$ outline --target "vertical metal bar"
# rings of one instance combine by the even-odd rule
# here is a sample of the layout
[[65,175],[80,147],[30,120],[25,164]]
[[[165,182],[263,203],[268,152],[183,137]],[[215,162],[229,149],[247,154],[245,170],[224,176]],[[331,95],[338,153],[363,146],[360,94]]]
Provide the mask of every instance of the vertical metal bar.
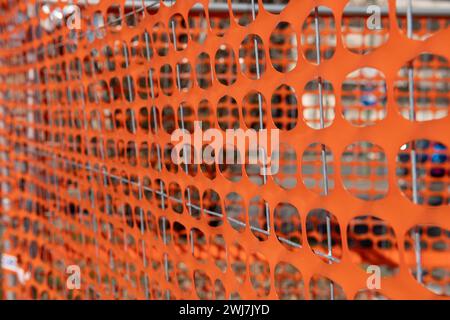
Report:
[[[108,222],[107,221],[108,231],[108,240],[112,245],[113,241],[112,236],[113,232],[113,228],[112,224]],[[115,267],[112,250],[109,250],[109,266],[112,272],[113,271]],[[107,171],[105,166],[102,168],[104,179],[103,183],[105,187],[108,186],[108,182],[107,177],[109,177],[109,175]],[[105,206],[106,214],[109,215],[109,209],[113,207],[109,202],[109,198],[105,195]],[[113,283],[111,281],[111,294],[114,298],[114,296],[115,291]]]
[[411,39],[413,35],[413,11],[412,13],[413,9],[412,0],[408,0],[407,7],[407,11],[406,15],[407,17],[407,37]]
[[251,9],[252,13],[252,20],[254,21],[256,18],[256,5],[255,0],[251,0],[252,10]]
[[146,49],[146,56],[147,60],[150,60],[150,56],[149,39],[149,35],[147,31],[146,30],[144,34]]
[[421,250],[421,243],[420,236],[421,238],[419,227],[414,231],[415,255],[416,257],[417,273],[417,281],[422,284],[423,280],[422,259]]
[[316,52],[316,61],[319,66],[321,62],[320,47],[320,36],[319,17],[319,12],[318,7],[315,7],[314,10],[314,16],[315,28],[315,32]]
[[[125,59],[125,67],[128,68],[129,66],[129,56],[127,48],[126,43],[123,43],[123,52]],[[127,81],[127,85],[128,91],[130,97],[130,101],[133,100],[132,97],[132,91],[131,84],[130,75],[127,75],[126,77]],[[136,132],[135,121],[135,117],[134,110],[132,109],[130,109],[132,125],[132,130],[135,135]]]
[[[258,42],[256,38],[254,38],[254,44],[253,42],[254,48],[255,61],[256,73],[256,77],[258,81],[261,77],[261,74],[259,57]],[[262,101],[262,97],[260,92],[258,92],[258,100],[259,116],[259,120],[260,129],[261,131],[264,127],[263,118]],[[253,22],[256,18],[256,7],[255,0],[252,0],[252,16]]]
[[[269,236],[270,236],[271,227],[270,226],[270,209],[268,204],[265,200],[264,202],[264,205],[265,215],[267,227],[266,229],[268,234],[266,235]],[[264,148],[260,148],[259,151],[262,155],[263,164],[262,162],[263,170],[263,181],[265,185],[267,182],[266,156],[267,156],[265,151]]]
[[[316,47],[316,62],[319,67],[321,63],[320,38],[319,11],[317,5],[314,9],[315,37]],[[322,171],[323,183],[324,195],[327,196],[329,192],[328,179],[327,161],[327,157],[326,146],[323,144],[321,144],[321,151]],[[319,101],[320,123],[320,129],[324,129],[325,127],[324,111],[323,100],[323,85],[321,76],[318,77]],[[328,213],[326,213],[326,226],[327,238],[328,256],[332,258],[332,242],[331,225],[331,221],[330,217]],[[334,283],[330,279],[330,299],[334,301]],[[333,260],[329,259],[329,264],[331,264]]]
[[[414,205],[419,203],[418,185],[417,162],[417,155],[415,143],[413,140],[411,143],[411,150],[410,154],[411,160],[412,188],[412,196]],[[408,67],[408,82],[409,104],[409,117],[412,122],[416,121],[414,92],[414,72],[413,61],[411,61]],[[420,233],[419,227],[418,226],[414,232],[414,240],[417,274],[417,279],[419,283],[422,283],[423,274],[422,263]],[[413,9],[412,0],[408,0],[407,13],[407,35],[411,40],[413,36]]]
[[[165,278],[166,282],[169,283],[170,278],[169,280],[168,265],[168,256],[166,252],[164,254],[164,260]],[[164,215],[163,217],[163,227],[162,225],[163,233],[163,243],[166,247],[167,245],[166,224],[166,219]],[[166,295],[167,299],[170,299],[170,291],[168,290],[166,290]]]
[[[258,42],[255,37],[253,42],[254,48],[255,62],[256,72],[256,76],[257,80],[260,80],[261,76],[260,64],[259,57]],[[267,171],[266,164],[267,166],[266,160],[267,154],[265,149],[261,148],[257,152],[257,158],[260,153],[262,155],[263,177],[263,185],[267,184]],[[259,131],[264,129],[263,111],[262,104],[262,95],[258,90],[257,94],[258,98],[259,127]],[[267,203],[265,203],[265,214],[268,234],[270,235],[270,214],[269,207]],[[252,21],[256,20],[256,9],[257,4],[256,4],[255,0],[251,0],[251,5]]]
[[[142,257],[144,269],[145,271],[147,267],[147,264],[145,250],[144,231],[145,233],[144,224],[145,223],[144,218],[143,209],[139,206],[140,223],[141,243]],[[145,299],[148,300],[149,298],[149,293],[148,282],[146,273],[144,273],[144,281]],[[139,200],[140,202],[143,198],[142,186],[140,176],[138,176],[138,182]]]

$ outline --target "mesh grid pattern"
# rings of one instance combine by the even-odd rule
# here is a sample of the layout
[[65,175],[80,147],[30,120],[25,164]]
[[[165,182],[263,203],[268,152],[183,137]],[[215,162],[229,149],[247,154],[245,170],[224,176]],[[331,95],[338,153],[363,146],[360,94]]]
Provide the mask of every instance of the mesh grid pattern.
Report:
[[[41,5],[4,0],[0,2],[0,46],[5,49],[0,54],[0,140],[2,196],[3,252],[17,257],[19,266],[32,274],[24,286],[13,272],[5,271],[3,286],[5,298],[60,299],[438,299],[450,296],[450,183],[449,78],[448,17],[414,16],[413,40],[407,38],[405,15],[396,15],[396,1],[382,2],[389,14],[382,17],[383,30],[368,31],[362,18],[344,14],[348,1],[259,0],[253,18],[250,1],[224,0],[131,1],[88,1],[81,4],[81,30],[69,30],[62,25],[47,31]],[[280,172],[264,178],[255,165],[173,164],[171,134],[177,127],[193,131],[195,121],[202,121],[204,129],[254,128],[281,129]],[[366,266],[381,265],[383,277],[380,291],[366,290]],[[67,265],[81,266],[81,290],[66,289]],[[414,119],[409,111],[411,94],[407,73],[411,65],[414,73]],[[316,41],[314,8],[318,6],[321,43]],[[417,178],[412,177],[411,149],[417,152]],[[413,200],[413,179],[418,182],[418,202]],[[318,95],[322,95],[324,111],[321,120]],[[326,185],[323,177],[323,156],[326,161]],[[417,236],[419,240],[420,269],[417,262]],[[318,44],[321,60],[315,60]]]

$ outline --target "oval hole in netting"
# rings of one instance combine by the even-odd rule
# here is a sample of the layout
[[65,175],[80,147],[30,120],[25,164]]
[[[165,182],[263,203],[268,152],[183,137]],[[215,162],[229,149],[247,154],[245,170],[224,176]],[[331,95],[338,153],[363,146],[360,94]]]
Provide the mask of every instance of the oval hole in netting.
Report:
[[304,283],[303,276],[299,270],[293,265],[289,263],[281,261],[275,267],[274,275],[275,281],[275,289],[280,300],[305,300],[305,287]]
[[183,200],[182,191],[179,184],[175,182],[171,182],[169,185],[169,201],[171,205],[172,210],[176,213],[179,214],[183,213]]
[[155,99],[159,97],[160,88],[159,86],[158,75],[154,68],[150,68],[149,71],[149,82],[148,86],[150,91],[149,90],[151,99]]
[[287,143],[281,143],[278,150],[273,150],[272,155],[273,159],[278,159],[278,171],[273,177],[277,185],[286,190],[294,189],[297,185],[297,175],[298,177],[297,168],[297,155],[295,149]]
[[273,122],[278,129],[285,130],[291,130],[295,128],[297,124],[298,118],[298,99],[294,89],[290,86],[285,84],[281,84],[273,93],[271,99],[271,114]]
[[152,40],[157,53],[160,56],[165,56],[168,54],[169,50],[169,37],[167,33],[167,30],[165,26],[162,22],[158,22],[153,26],[152,31]]
[[231,0],[231,7],[234,18],[237,23],[242,26],[247,26],[253,22],[257,18],[259,11],[259,6],[256,0]]
[[226,44],[222,44],[216,52],[215,57],[215,75],[220,83],[227,86],[231,86],[236,82],[237,78],[237,66],[235,54],[233,48]]
[[219,126],[222,130],[233,129],[237,129],[240,127],[239,118],[240,118],[239,113],[239,108],[237,102],[233,97],[227,95],[220,98],[217,105],[217,111],[216,115]]
[[181,14],[174,14],[170,19],[168,24],[171,31],[171,35],[170,39],[175,49],[179,51],[186,49],[188,45],[188,40],[189,38],[187,32],[187,26],[185,20]]
[[203,214],[206,218],[209,225],[213,227],[218,227],[222,225],[223,221],[223,209],[220,196],[215,190],[211,189],[204,190],[202,201]]
[[176,4],[176,0],[161,0],[162,4],[163,4],[168,7],[174,6]]
[[159,128],[161,127],[160,122],[160,111],[156,106],[152,106],[150,110],[150,126],[151,132],[152,134],[156,134]]
[[167,200],[167,192],[166,188],[165,183],[164,181],[160,179],[156,179],[153,185],[154,185],[155,195],[155,200],[156,198],[158,208],[160,208],[164,210],[166,210],[168,205]]
[[229,11],[225,10],[224,12],[220,12],[219,10],[215,10],[215,6],[219,6],[224,2],[221,0],[210,0],[208,9],[209,15],[210,27],[217,36],[222,37],[230,27],[230,22]]
[[256,196],[249,199],[248,216],[251,231],[256,238],[261,241],[267,240],[269,235],[270,211],[268,202],[264,200],[261,196]]
[[[430,8],[429,3],[425,0],[411,0],[412,20],[408,22],[407,12],[409,4],[409,1],[403,0],[396,0],[396,12],[397,24],[404,35],[409,37],[408,28],[411,27],[411,38],[415,40],[425,40],[433,35],[449,26],[448,18],[445,14],[429,16],[423,12],[426,9]],[[434,4],[431,7],[443,13],[446,12],[450,9],[450,4],[446,1],[432,3]]]
[[178,222],[174,222],[173,227],[174,242],[174,246],[175,252],[179,255],[184,254],[188,252],[190,252],[190,248],[188,240],[188,235],[186,227],[182,224]]
[[230,181],[235,183],[239,182],[242,178],[242,164],[245,160],[240,151],[238,146],[234,145],[226,144],[219,152],[219,170],[223,177]]
[[224,286],[221,280],[220,279],[216,279],[215,284],[215,300],[225,300],[226,298],[226,291]]
[[126,114],[126,117],[125,122],[127,131],[132,134],[136,134],[137,130],[137,124],[134,110],[130,109],[126,109],[125,116]]
[[399,252],[397,239],[394,230],[388,222],[374,216],[368,215],[353,218],[349,223],[347,227],[347,240],[352,262],[358,265],[362,270],[366,271],[369,266],[375,266],[380,268],[380,275],[383,277],[394,277],[399,271]]
[[[410,272],[418,282],[430,291],[439,296],[450,296],[450,266],[447,258],[450,251],[450,231],[439,226],[438,225],[417,225],[409,229],[405,236],[405,260]],[[420,264],[417,264],[418,260],[420,260]]]
[[108,8],[106,13],[107,17],[107,24],[112,31],[115,32],[120,31],[122,27],[122,11],[120,6],[118,5],[113,5],[109,7]]
[[310,280],[309,286],[310,292],[310,296],[311,300],[331,300],[333,297],[333,300],[346,300],[346,295],[342,288],[339,284],[328,278],[320,275],[314,275]]
[[[307,83],[304,88],[303,94],[301,99],[303,107],[303,119],[310,128],[317,129],[322,129],[331,126],[335,117],[335,112],[336,98],[334,92],[333,85],[329,82],[323,79],[319,80],[315,79]],[[321,123],[321,119],[323,120],[323,124]],[[321,107],[321,101],[322,103],[322,110]]]
[[274,30],[272,32],[270,37],[269,52],[272,65],[278,72],[285,73],[292,71],[297,66],[298,56],[298,52],[297,35],[292,27],[290,23],[282,21],[278,23]]
[[[151,35],[146,29],[141,35],[140,38],[141,43],[143,44],[141,48],[140,49],[140,56],[145,59],[149,61],[154,57],[154,47],[152,42]],[[112,52],[111,54],[108,55],[112,58],[113,58]]]
[[244,98],[242,104],[242,114],[247,128],[257,130],[266,129],[267,125],[267,105],[266,100],[264,96],[261,92],[255,91],[250,91]]
[[[321,61],[331,59],[335,52],[337,43],[336,34],[336,28],[334,14],[330,8],[324,6],[320,6],[311,10],[310,14],[305,20],[302,27],[301,41],[303,54],[308,61],[315,64],[318,64],[318,57]],[[316,30],[318,28],[319,47],[318,49],[317,41]],[[317,52],[319,48],[319,55]],[[317,15],[315,14],[317,9]]]
[[200,299],[205,300],[211,300],[213,297],[213,293],[214,291],[211,279],[210,278],[207,274],[207,273],[201,270],[195,270],[194,273],[194,280],[196,291],[197,294]]
[[161,171],[162,169],[161,154],[161,150],[159,144],[153,143],[152,143],[150,151],[150,163],[152,168],[156,171]]
[[175,129],[176,129],[175,114],[173,108],[169,105],[165,105],[162,111],[162,122],[164,130],[169,134],[172,134]]
[[235,192],[232,192],[226,195],[225,202],[225,209],[227,217],[228,222],[233,228],[239,232],[244,232],[246,227],[246,223],[245,214],[246,210],[244,201],[241,195]]
[[376,4],[369,0],[350,0],[344,9],[343,13],[341,26],[342,32],[342,40],[346,48],[353,53],[360,54],[367,54],[372,52],[387,42],[389,38],[390,26],[388,12],[388,0],[379,0]]
[[358,126],[368,126],[373,125],[385,118],[387,112],[386,108],[387,100],[387,89],[384,74],[375,68],[364,67],[348,74],[342,85],[342,91],[341,98],[343,117],[352,124]]
[[124,20],[126,24],[129,28],[133,28],[137,26],[141,21],[144,16],[143,11],[143,3],[141,2],[134,2],[132,3],[124,6]]
[[[335,186],[335,176],[334,157],[331,149],[324,145],[319,143],[313,143],[306,148],[303,154],[301,166],[303,182],[307,188],[316,193],[322,195],[328,194]],[[323,165],[326,164],[326,167]],[[323,169],[326,168],[326,171]]]
[[386,156],[382,148],[367,141],[361,141],[352,144],[346,147],[341,157],[341,166],[340,171],[344,186],[347,191],[354,196],[360,199],[368,201],[378,200],[383,198],[387,195],[389,187],[387,175],[388,175],[387,162]]
[[206,41],[208,29],[208,23],[206,17],[205,11],[203,5],[197,2],[190,10],[188,14],[189,33],[192,40],[202,44]]
[[291,204],[284,202],[277,204],[274,210],[274,226],[276,235],[279,242],[286,248],[290,250],[301,248],[302,244],[302,231],[301,220],[300,215],[296,207]]
[[196,80],[199,87],[206,90],[210,88],[212,85],[212,80],[213,80],[211,64],[210,57],[208,53],[202,52],[197,56],[195,68],[196,72]]
[[211,180],[215,179],[217,175],[217,170],[215,162],[216,156],[217,158],[216,152],[213,146],[212,146],[208,144],[202,146],[202,162],[200,166],[202,172],[205,177]]
[[149,230],[151,237],[149,237],[153,240],[157,241],[158,239],[158,235],[156,219],[155,215],[153,214],[149,211],[147,211],[147,222]]
[[222,234],[217,234],[215,235],[210,237],[210,243],[209,254],[214,262],[215,266],[222,272],[225,273],[227,269],[227,247],[225,239]]
[[191,276],[191,271],[188,266],[185,262],[179,262],[177,266],[177,273],[176,271],[177,283],[179,290],[180,288],[179,292],[184,295],[187,299],[191,296],[191,292],[193,288]]
[[164,244],[166,245],[170,244],[172,239],[171,224],[169,220],[165,217],[163,216],[158,219],[159,229],[159,233],[160,239],[162,239]]
[[260,253],[255,253],[249,256],[249,267],[250,281],[255,292],[258,297],[265,297],[270,293],[271,281],[270,267],[268,262],[266,258]]
[[234,241],[232,245],[230,246],[229,255],[230,266],[235,276],[237,284],[242,285],[246,281],[247,277],[247,253],[244,247],[240,245],[237,241]]
[[253,80],[260,79],[264,74],[266,70],[266,60],[265,49],[264,44],[262,40],[259,36],[254,34],[250,34],[245,37],[240,46],[239,51],[239,62],[242,73],[249,78]]
[[149,119],[148,108],[144,107],[139,108],[138,118],[137,123],[138,121],[138,128],[144,132],[146,135],[149,131]]
[[165,169],[169,172],[176,174],[178,173],[178,165],[173,162],[172,159],[172,153],[174,149],[174,148],[173,144],[169,143],[165,145],[164,150],[164,157],[163,162],[164,160]]
[[195,217],[195,218],[200,220],[201,216],[200,193],[197,187],[192,185],[189,185],[185,190],[184,196],[185,198],[184,204],[189,215]]
[[339,223],[335,215],[324,209],[313,209],[308,213],[306,221],[306,227],[308,243],[312,251],[323,261],[330,264],[340,262],[342,255],[342,248],[341,233]]
[[[445,206],[450,204],[449,185],[450,187],[450,155],[448,147],[440,142],[423,139],[418,139],[402,145],[397,155],[397,165],[396,169],[397,183],[403,195],[416,204],[431,206]],[[415,158],[415,166],[411,161]],[[414,178],[414,169],[416,173],[416,180]]]
[[177,63],[176,68],[176,83],[178,90],[184,93],[188,92],[192,89],[194,81],[193,76],[191,64],[187,58],[183,58]]
[[267,181],[264,177],[264,173],[266,173],[266,179],[268,178],[267,174],[264,170],[261,160],[265,158],[259,158],[262,151],[260,148],[258,151],[258,145],[253,146],[249,146],[246,151],[245,160],[245,172],[251,182],[259,186],[264,185]]
[[193,228],[190,232],[190,235],[191,249],[193,257],[200,263],[206,263],[209,255],[208,251],[209,247],[209,245],[207,241],[207,239],[204,232],[197,228]]
[[381,293],[376,290],[370,289],[363,289],[359,291],[358,291],[354,298],[354,300],[392,300],[390,299]]
[[217,127],[216,123],[216,119],[211,102],[207,99],[203,99],[199,102],[197,111],[198,115],[198,119],[201,123],[201,128],[205,131],[211,128],[215,128]]
[[268,12],[272,14],[281,14],[282,12],[286,7],[289,4],[290,0],[261,0],[263,5],[263,8]]
[[161,90],[162,91],[164,95],[169,96],[169,97],[173,95],[174,91],[175,84],[174,83],[174,75],[172,66],[168,64],[166,64],[160,67],[160,75],[159,82]]
[[450,103],[450,90],[448,84],[450,81],[450,66],[449,61],[445,57],[428,53],[423,53],[418,56],[404,65],[397,73],[396,79],[394,83],[394,94],[398,109],[401,115],[405,118],[411,121],[430,121],[444,118],[448,116]]
[[[176,155],[180,157],[176,160],[181,162],[180,163],[180,167],[184,173],[185,173],[193,177],[197,176],[198,170],[198,164],[200,161],[198,158],[198,153],[194,146],[188,143],[181,146],[181,147],[179,151],[181,151]],[[174,159],[172,154],[172,156],[172,162]]]
[[191,135],[194,131],[194,121],[196,121],[196,116],[195,111],[191,104],[188,102],[182,102],[178,108],[177,116],[178,120],[178,127],[181,129],[187,130]]

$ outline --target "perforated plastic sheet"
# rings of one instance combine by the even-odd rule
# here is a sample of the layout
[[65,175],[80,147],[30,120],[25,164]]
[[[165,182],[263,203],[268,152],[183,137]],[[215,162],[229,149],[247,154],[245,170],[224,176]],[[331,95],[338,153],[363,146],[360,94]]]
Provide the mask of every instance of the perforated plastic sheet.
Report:
[[[96,1],[81,4],[81,30],[68,30],[64,22],[52,29],[42,3],[1,1],[1,57],[0,74],[2,198],[3,252],[17,258],[17,266],[31,276],[22,282],[16,272],[4,271],[3,291],[6,298],[93,299],[331,299],[438,299],[450,296],[449,121],[449,41],[448,16],[415,14],[413,32],[408,36],[405,9],[401,1],[379,1],[384,11],[381,30],[366,29],[367,14],[345,14],[346,5],[358,6],[358,1],[256,1],[259,7],[252,11],[252,1],[169,0],[165,1]],[[170,158],[172,132],[178,128],[193,130],[195,121],[202,121],[204,128],[280,129],[280,173],[265,177],[253,165],[175,165]],[[367,265],[381,266],[383,276],[379,290],[367,290]],[[77,265],[81,270],[81,289],[71,291],[66,286],[66,266]],[[65,5],[51,3],[51,10]],[[320,40],[317,44],[316,16]]]

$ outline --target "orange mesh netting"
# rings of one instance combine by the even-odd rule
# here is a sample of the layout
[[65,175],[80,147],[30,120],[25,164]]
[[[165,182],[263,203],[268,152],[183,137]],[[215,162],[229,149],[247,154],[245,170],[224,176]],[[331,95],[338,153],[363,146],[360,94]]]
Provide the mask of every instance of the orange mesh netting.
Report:
[[[3,297],[9,299],[366,299],[437,299],[450,297],[450,154],[449,81],[450,37],[448,7],[437,7],[449,1],[438,1],[434,14],[426,1],[412,0],[413,14],[409,16],[406,1],[286,0],[186,0],[142,1],[97,0],[75,1],[81,12],[80,29],[67,29],[67,1],[26,1],[0,0],[0,151],[3,239],[3,256],[17,258],[17,265],[29,278],[3,267]],[[257,164],[175,164],[171,159],[171,133],[180,127],[192,132],[196,121],[202,121],[203,128],[280,129],[280,172],[265,177]],[[66,287],[66,266],[77,265],[81,268],[81,289],[72,291]],[[382,277],[380,290],[367,290],[368,265],[380,266]],[[380,28],[368,28],[366,7],[373,3],[381,8]]]

